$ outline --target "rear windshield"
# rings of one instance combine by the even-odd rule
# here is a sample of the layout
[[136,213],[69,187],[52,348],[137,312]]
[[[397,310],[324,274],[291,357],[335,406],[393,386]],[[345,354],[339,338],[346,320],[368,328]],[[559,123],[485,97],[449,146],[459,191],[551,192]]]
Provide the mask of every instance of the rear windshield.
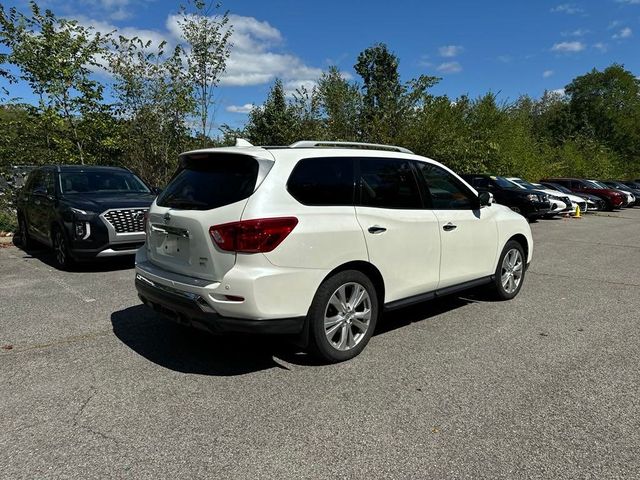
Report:
[[159,206],[191,210],[207,210],[231,204],[247,198],[253,193],[256,183],[259,165],[254,158],[238,155],[219,158],[207,158],[194,161],[187,161],[185,167],[180,170],[156,201]]

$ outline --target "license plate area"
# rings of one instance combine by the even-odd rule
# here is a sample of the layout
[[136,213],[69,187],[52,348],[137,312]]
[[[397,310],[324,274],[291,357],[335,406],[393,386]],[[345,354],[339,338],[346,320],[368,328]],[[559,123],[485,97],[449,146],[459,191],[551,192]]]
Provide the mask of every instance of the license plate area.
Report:
[[179,228],[164,226],[158,226],[152,225],[151,232],[153,239],[153,245],[157,254],[165,257],[169,257],[173,259],[188,260],[190,253],[190,235],[187,230]]

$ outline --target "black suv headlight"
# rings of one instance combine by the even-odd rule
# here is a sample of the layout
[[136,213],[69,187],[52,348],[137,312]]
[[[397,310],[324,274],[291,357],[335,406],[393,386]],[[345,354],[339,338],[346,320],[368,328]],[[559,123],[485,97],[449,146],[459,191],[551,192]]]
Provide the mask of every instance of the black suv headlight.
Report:
[[89,238],[91,234],[90,220],[96,215],[92,212],[88,212],[78,209],[70,207],[70,210],[72,214],[72,223],[73,233],[75,238],[81,240],[85,240]]

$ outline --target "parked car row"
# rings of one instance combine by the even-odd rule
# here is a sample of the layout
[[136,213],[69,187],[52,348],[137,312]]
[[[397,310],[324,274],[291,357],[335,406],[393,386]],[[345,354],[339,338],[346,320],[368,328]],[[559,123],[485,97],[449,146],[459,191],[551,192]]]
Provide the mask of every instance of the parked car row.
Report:
[[247,332],[287,334],[328,362],[342,361],[358,355],[368,343],[381,313],[480,285],[491,285],[498,299],[509,300],[519,293],[534,249],[528,219],[630,205],[637,185],[624,184],[629,190],[589,180],[547,179],[534,185],[520,178],[485,175],[457,175],[445,166],[400,147],[383,145],[305,141],[286,147],[257,147],[239,139],[235,147],[205,149],[181,154],[179,169],[161,194],[125,168],[47,165],[32,172],[17,201],[17,212],[24,246],[34,240],[53,247],[58,264],[65,267],[75,260],[136,254],[135,285],[142,303],[174,321],[216,333]]
[[536,183],[530,183],[518,177],[505,177],[490,175],[477,175],[466,174],[461,176],[477,190],[490,192],[498,203],[502,203],[530,220],[534,220],[543,217],[547,218],[564,214],[575,215],[578,208],[581,213],[592,211],[612,210],[640,205],[640,184],[634,181],[601,181],[586,179],[562,178],[551,178],[543,179]]

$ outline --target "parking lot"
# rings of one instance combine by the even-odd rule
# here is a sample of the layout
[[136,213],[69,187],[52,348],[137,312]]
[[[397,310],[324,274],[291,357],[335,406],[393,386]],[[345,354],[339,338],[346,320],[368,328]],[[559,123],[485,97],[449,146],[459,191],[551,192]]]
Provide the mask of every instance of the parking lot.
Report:
[[84,266],[74,273],[54,269],[48,252],[27,254],[14,246],[0,249],[0,477],[11,478],[640,478],[640,207],[609,214],[590,214],[583,218],[540,221],[532,225],[535,243],[534,258],[521,294],[511,302],[493,302],[482,289],[387,314],[377,334],[359,357],[343,364],[322,366],[279,339],[261,337],[216,338],[175,326],[158,318],[136,299],[131,260]]

